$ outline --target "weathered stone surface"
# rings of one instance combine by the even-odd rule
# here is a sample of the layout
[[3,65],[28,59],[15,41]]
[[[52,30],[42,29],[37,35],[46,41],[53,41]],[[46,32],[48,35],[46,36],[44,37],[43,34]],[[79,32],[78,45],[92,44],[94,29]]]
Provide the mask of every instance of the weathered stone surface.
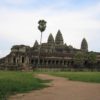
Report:
[[48,44],[52,44],[50,45],[54,44],[54,39],[52,34],[50,34],[48,38]]
[[84,51],[88,51],[88,44],[85,38],[83,38],[81,45],[81,50]]
[[63,39],[62,34],[59,29],[55,38],[55,44],[58,45],[63,45]]

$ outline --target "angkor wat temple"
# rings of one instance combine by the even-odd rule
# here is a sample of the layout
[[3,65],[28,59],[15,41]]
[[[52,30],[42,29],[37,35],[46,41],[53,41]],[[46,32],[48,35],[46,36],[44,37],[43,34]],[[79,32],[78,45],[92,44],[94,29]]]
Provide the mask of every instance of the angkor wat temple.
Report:
[[[70,44],[69,46],[65,43],[64,42],[63,37],[60,31],[59,29],[56,35],[55,40],[52,34],[50,34],[46,43],[42,43],[41,46],[36,40],[35,42],[33,46],[33,47],[22,45],[14,45],[11,49],[11,50],[10,54],[5,57],[0,59],[0,69],[3,70],[31,70],[35,68],[62,68],[60,69],[73,68],[75,65],[75,61],[74,63],[75,58],[74,57],[76,53],[80,52],[84,52],[89,53],[88,48],[88,44],[85,38],[82,40],[81,44],[80,49],[73,48]],[[96,55],[96,60],[98,65],[96,66],[100,66],[100,55],[99,53],[95,53]],[[84,63],[86,64],[89,62],[85,61]],[[40,48],[40,52],[39,54],[39,50]]]

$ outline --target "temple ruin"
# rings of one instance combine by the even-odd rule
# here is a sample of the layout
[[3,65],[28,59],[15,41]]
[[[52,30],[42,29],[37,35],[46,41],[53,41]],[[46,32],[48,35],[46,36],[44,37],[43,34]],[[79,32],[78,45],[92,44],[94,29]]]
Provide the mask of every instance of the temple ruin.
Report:
[[[51,33],[48,38],[46,43],[42,43],[41,45],[40,54],[39,56],[39,51],[40,45],[37,40],[35,42],[33,46],[33,47],[22,45],[14,45],[11,49],[10,55],[9,53],[6,57],[0,59],[0,70],[32,70],[36,68],[56,68],[65,69],[70,68],[74,66],[74,55],[78,52],[88,52],[86,53],[90,52],[88,50],[88,44],[85,38],[82,40],[81,44],[80,49],[77,49],[73,47],[70,44],[69,46],[65,43],[64,42],[62,34],[60,30],[58,30],[55,39]],[[100,64],[100,54],[98,53],[96,53],[96,57],[97,57],[98,64]]]

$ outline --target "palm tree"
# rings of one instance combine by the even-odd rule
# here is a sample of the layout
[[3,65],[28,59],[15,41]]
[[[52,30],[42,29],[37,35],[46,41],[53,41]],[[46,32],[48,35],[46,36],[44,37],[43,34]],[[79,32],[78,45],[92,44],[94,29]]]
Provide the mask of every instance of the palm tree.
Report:
[[44,20],[39,20],[38,23],[39,24],[38,29],[39,29],[41,33],[40,42],[39,50],[38,59],[38,67],[40,64],[40,53],[41,49],[42,37],[42,32],[45,31],[46,27],[46,21]]
[[45,30],[46,26],[46,21],[44,20],[39,20],[38,23],[39,24],[38,29],[42,32]]

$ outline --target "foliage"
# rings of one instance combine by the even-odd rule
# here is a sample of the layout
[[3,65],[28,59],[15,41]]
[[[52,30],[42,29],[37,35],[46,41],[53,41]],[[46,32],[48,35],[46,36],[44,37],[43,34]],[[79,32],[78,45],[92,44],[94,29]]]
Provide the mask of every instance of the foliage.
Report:
[[89,52],[88,55],[87,59],[88,58],[87,62],[88,60],[87,65],[87,67],[92,70],[90,71],[93,71],[93,69],[98,69],[97,65],[98,67],[96,60],[96,54],[93,52]]
[[78,62],[81,63],[84,61],[84,53],[80,52],[77,52],[75,55],[75,60],[78,64]]
[[38,25],[39,23],[38,29],[42,32],[45,30],[46,26],[46,21],[44,20],[39,20]]
[[77,65],[77,68],[83,68],[81,67],[92,69],[94,69],[96,65],[96,54],[93,52],[77,52],[74,57],[74,63],[76,67]]
[[91,63],[95,63],[96,61],[96,54],[92,52],[91,51],[88,55],[88,61]]
[[86,57],[86,53],[82,52],[77,52],[74,57],[74,62],[77,67],[83,67],[83,65],[85,61]]
[[27,92],[33,90],[39,89],[44,87],[47,86],[43,84],[45,81],[38,79],[34,77],[32,72],[0,72],[0,100],[5,100],[9,95],[20,92]]

